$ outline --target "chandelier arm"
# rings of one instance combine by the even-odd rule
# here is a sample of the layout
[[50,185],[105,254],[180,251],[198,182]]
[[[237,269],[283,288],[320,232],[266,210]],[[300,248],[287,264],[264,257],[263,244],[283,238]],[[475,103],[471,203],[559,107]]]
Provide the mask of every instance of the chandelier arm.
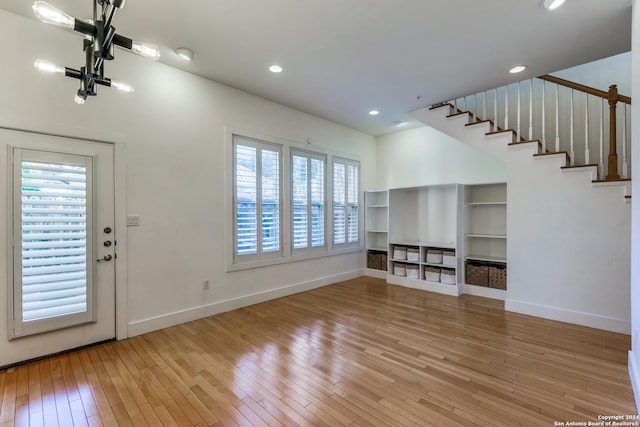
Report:
[[113,44],[128,50],[131,50],[133,46],[133,40],[129,38],[116,33],[113,38]]

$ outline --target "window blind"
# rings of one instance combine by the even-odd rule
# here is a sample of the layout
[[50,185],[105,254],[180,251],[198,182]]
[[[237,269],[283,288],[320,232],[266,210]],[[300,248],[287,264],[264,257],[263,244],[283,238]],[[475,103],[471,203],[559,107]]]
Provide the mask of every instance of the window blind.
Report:
[[89,264],[87,253],[87,172],[86,167],[23,161],[21,165],[21,218],[20,229],[22,252],[22,322],[38,320],[83,312],[87,310],[87,271]]

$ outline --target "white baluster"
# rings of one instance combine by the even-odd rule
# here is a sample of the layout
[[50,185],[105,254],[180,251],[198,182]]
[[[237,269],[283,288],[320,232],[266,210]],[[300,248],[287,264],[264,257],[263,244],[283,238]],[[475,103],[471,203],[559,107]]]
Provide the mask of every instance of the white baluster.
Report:
[[585,164],[589,164],[590,160],[589,145],[589,98],[588,93],[585,98],[586,98],[585,105]]
[[546,96],[545,92],[546,86],[546,81],[542,80],[542,102],[541,100],[542,105],[541,124],[541,138],[542,152],[546,152]]
[[570,158],[571,164],[573,164],[574,154],[575,154],[574,147],[574,91],[575,90],[571,89],[570,106]]
[[519,81],[517,84],[517,121],[516,136],[516,140],[520,142],[521,118],[521,86]]
[[529,84],[529,135],[528,139],[531,140],[533,139],[533,81],[534,80],[530,79]]
[[598,175],[600,180],[604,175],[604,117],[604,99],[600,99],[600,136],[599,157],[600,155],[599,162],[599,171]]
[[509,123],[508,125],[509,119],[509,106],[508,89],[508,85],[506,85],[505,88],[505,113],[504,126],[504,130],[509,129]]
[[495,89],[494,90],[494,129],[492,130],[496,131],[498,126],[498,104],[497,100],[498,96],[498,92],[497,88]]
[[629,174],[628,172],[627,155],[627,148],[626,150],[627,144],[627,104],[623,103],[624,107],[623,112],[624,112],[623,121],[622,145],[622,178],[628,178]]
[[474,100],[474,106],[473,121],[477,121],[478,119],[478,108],[477,106],[478,102],[477,98],[477,94],[475,94],[474,96],[473,94]]
[[466,95],[463,99],[463,112],[467,113],[465,112],[469,111],[467,109],[467,104],[466,97],[467,99]]
[[[555,140],[556,152],[560,151],[560,133],[559,135],[560,130],[559,125],[559,86],[560,85],[556,84],[555,99]],[[570,154],[570,165],[574,164],[573,163],[573,154]]]

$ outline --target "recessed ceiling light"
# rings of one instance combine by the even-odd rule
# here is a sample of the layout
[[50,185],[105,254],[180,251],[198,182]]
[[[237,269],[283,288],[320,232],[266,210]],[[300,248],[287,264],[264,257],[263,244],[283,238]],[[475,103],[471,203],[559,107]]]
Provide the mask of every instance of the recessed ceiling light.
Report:
[[525,70],[528,67],[525,65],[518,65],[513,67],[508,71],[513,74],[519,73]]
[[369,115],[374,116],[376,116],[380,114],[381,113],[377,110],[371,110],[370,112],[369,110]]
[[278,65],[272,65],[269,67],[269,71],[273,73],[279,73],[283,71],[283,67],[282,67]]
[[550,11],[557,9],[564,4],[566,0],[542,0],[541,2],[541,6],[546,9]]
[[185,47],[180,47],[175,50],[175,51],[178,56],[185,60],[190,61],[195,57],[195,53],[190,49]]

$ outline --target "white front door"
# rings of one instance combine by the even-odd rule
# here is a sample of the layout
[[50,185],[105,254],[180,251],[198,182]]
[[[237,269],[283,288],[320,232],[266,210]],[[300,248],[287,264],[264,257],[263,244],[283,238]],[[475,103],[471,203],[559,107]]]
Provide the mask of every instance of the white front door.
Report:
[[115,338],[115,268],[114,195],[114,150],[111,144],[5,130],[0,130],[0,136],[8,147],[8,167],[10,171],[9,264],[10,276],[8,306],[10,347],[15,356],[23,360]]

